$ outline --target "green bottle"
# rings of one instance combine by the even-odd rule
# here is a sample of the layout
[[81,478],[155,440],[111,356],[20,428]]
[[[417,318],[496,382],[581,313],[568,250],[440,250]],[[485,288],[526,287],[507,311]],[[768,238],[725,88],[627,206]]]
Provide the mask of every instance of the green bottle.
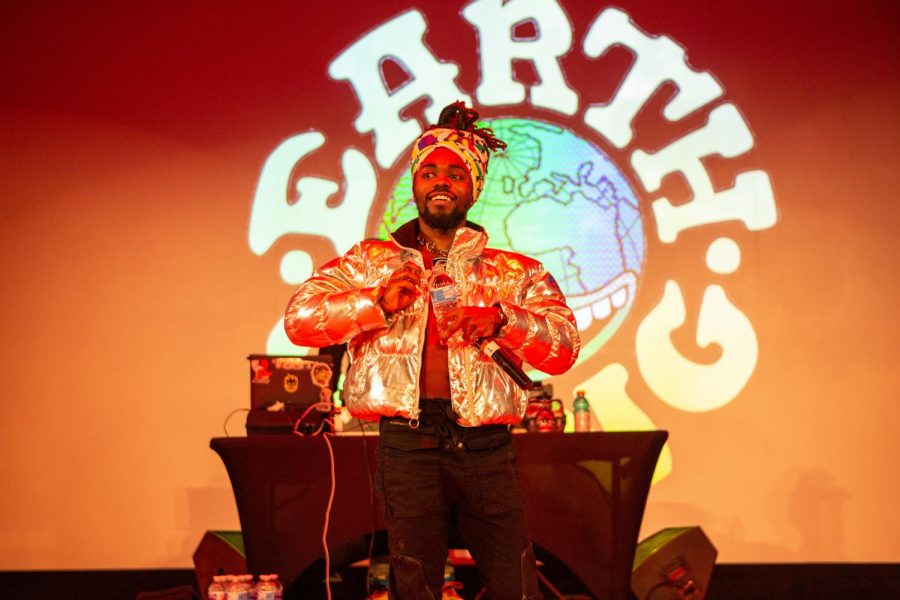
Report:
[[576,392],[576,397],[573,404],[574,422],[574,427],[576,432],[587,432],[591,431],[591,416],[589,403],[585,395],[585,391],[581,390]]

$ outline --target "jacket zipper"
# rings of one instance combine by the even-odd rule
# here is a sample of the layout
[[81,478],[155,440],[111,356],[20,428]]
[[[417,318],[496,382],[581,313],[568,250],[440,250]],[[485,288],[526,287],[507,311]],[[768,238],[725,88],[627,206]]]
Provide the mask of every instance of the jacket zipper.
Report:
[[[420,399],[421,391],[420,387],[421,377],[421,372],[424,367],[424,343],[426,330],[427,326],[428,312],[431,308],[430,303],[430,294],[427,294],[425,300],[424,322],[420,327],[418,347],[419,351],[418,363],[419,367],[418,371],[415,375],[415,392],[412,416],[409,420],[409,426],[414,429],[418,428],[419,424],[420,406]],[[424,258],[419,250],[413,250],[419,257],[419,262],[424,272]],[[421,321],[422,315],[420,313],[419,317]]]
[[[466,402],[466,407],[470,423],[475,423],[475,409],[473,400],[474,390],[474,383],[472,380],[471,351],[461,347],[458,351],[462,356],[466,382],[466,388],[465,392]],[[468,291],[466,283],[465,275],[458,259],[454,264],[455,276],[455,280],[458,284],[460,292],[460,306],[468,306]]]

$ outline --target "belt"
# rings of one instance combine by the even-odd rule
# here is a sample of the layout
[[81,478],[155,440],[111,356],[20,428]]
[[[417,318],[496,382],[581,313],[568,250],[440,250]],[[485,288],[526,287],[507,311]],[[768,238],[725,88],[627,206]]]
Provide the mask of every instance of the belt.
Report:
[[418,421],[402,417],[381,417],[379,426],[382,444],[399,449],[451,448],[474,450],[494,448],[511,442],[511,434],[507,425],[487,425],[472,427],[465,427],[458,424],[449,399],[421,398],[420,403],[420,412]]

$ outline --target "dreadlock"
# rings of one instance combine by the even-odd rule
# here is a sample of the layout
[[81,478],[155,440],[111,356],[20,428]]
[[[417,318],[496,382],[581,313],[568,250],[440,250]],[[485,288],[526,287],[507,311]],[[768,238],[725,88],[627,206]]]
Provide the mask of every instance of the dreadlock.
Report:
[[457,101],[442,109],[437,124],[429,127],[450,128],[470,132],[482,139],[491,151],[506,149],[507,144],[496,137],[491,128],[480,128],[475,125],[480,115],[476,110],[467,107],[463,101]]

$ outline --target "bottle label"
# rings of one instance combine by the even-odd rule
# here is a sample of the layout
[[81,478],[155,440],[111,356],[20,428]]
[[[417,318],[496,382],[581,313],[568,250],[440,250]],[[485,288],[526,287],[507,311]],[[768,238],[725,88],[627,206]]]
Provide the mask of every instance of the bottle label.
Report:
[[455,303],[457,299],[456,293],[452,285],[448,285],[442,287],[436,288],[431,291],[432,301],[435,306]]
[[577,411],[575,414],[575,432],[587,432],[591,431],[591,420],[590,413],[586,411]]

